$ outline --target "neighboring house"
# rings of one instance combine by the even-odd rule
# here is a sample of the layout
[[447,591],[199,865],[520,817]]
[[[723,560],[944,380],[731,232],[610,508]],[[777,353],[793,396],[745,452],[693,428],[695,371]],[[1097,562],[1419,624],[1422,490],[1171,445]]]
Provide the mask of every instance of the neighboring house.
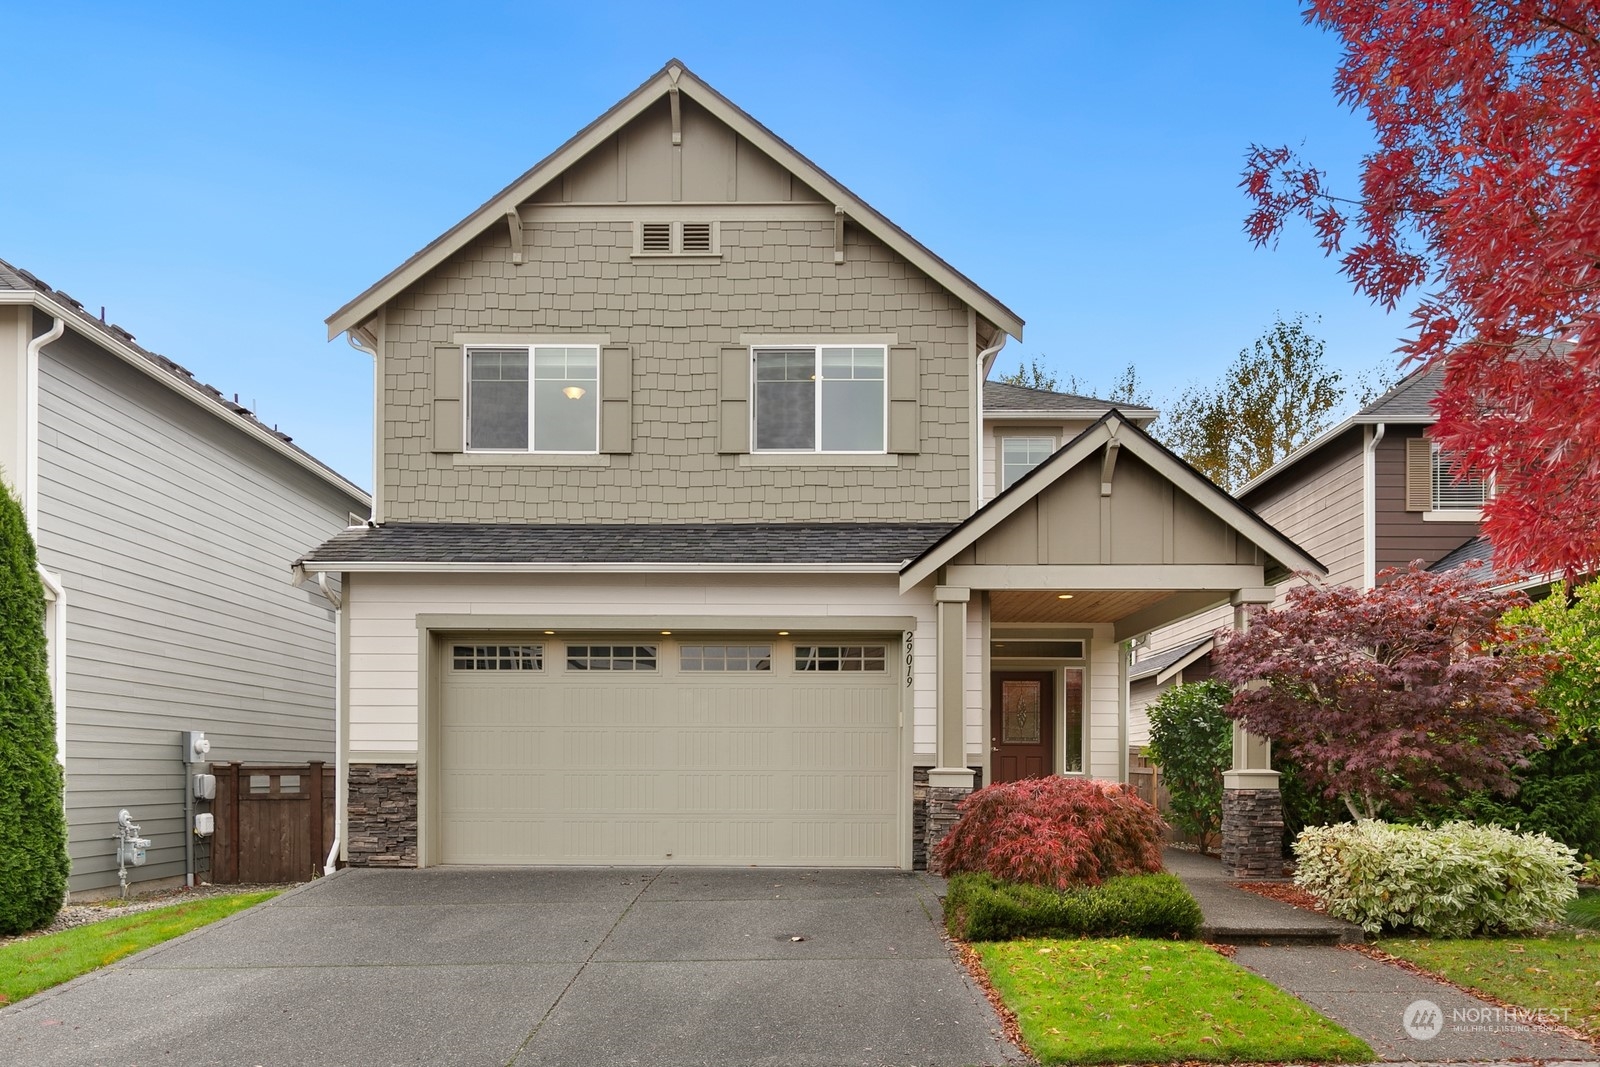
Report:
[[[1488,486],[1476,477],[1458,478],[1458,464],[1426,436],[1436,418],[1431,404],[1443,378],[1442,365],[1412,372],[1387,392],[1249,482],[1237,494],[1239,501],[1289,536],[1328,566],[1326,581],[1370,590],[1383,569],[1405,566],[1416,560],[1441,569],[1487,556],[1487,544],[1478,533]],[[1173,684],[1208,677],[1211,633],[1233,622],[1232,611],[1214,609],[1155,631],[1139,648],[1131,672],[1130,744],[1141,745],[1149,739],[1145,709]],[[1280,598],[1297,580],[1279,586]]]
[[1125,779],[1127,640],[1213,604],[1270,599],[1272,583],[1318,562],[1152,440],[1140,427],[1154,412],[983,381],[1020,318],[675,61],[468,217],[330,317],[328,328],[377,361],[376,523],[312,548],[298,565],[303,576],[338,576],[346,666],[339,837],[353,865],[657,863],[916,866],[975,784],[1052,772]]
[[77,300],[0,261],[0,477],[23,502],[47,592],[47,627],[59,756],[64,760],[72,893],[90,893],[119,883],[113,838],[119,809],[127,809],[153,845],[131,880],[179,879],[185,875],[187,776],[179,732],[204,730],[214,759],[293,763],[334,757],[335,632],[326,599],[291,586],[289,565],[305,544],[367,518],[369,501],[362,491],[171,361],[140,347],[128,331],[88,314]]

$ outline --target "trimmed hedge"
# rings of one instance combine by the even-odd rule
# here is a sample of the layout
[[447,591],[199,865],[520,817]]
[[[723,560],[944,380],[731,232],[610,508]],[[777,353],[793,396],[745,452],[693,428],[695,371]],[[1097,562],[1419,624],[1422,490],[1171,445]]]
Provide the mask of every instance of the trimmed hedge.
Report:
[[1203,921],[1198,903],[1177,878],[1167,873],[1118,876],[1096,886],[1084,886],[1066,890],[999,880],[985,873],[963,873],[950,878],[943,906],[947,929],[952,937],[970,941],[1001,941],[1032,937],[1102,937],[1193,938]]
[[1329,914],[1361,925],[1369,933],[1399,929],[1442,937],[1521,932],[1562,919],[1577,890],[1574,876],[1579,869],[1571,849],[1542,834],[1521,834],[1499,827],[1457,822],[1432,828],[1364,821],[1305,830],[1294,843],[1298,866],[1294,881],[1324,903]]

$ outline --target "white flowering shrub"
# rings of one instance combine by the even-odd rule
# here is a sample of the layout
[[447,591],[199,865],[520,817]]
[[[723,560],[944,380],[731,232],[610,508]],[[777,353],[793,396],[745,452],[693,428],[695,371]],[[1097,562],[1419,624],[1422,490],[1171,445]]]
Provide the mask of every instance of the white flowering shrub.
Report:
[[1496,826],[1454,821],[1434,828],[1363,821],[1359,823],[1307,828],[1295,839],[1296,883],[1322,901],[1331,915],[1358,924],[1369,933],[1405,928],[1441,938],[1524,931],[1560,919],[1576,893],[1575,877],[1580,869],[1573,850],[1542,834],[1519,833]]

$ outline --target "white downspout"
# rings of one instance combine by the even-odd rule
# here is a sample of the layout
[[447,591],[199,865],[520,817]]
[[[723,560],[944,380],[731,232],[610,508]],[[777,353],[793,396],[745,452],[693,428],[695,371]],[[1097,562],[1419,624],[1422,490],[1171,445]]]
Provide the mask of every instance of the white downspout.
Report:
[[370,331],[358,327],[346,331],[347,342],[354,349],[372,357],[374,372],[372,484],[371,496],[372,504],[370,519],[375,524],[381,524],[383,520],[381,498],[382,456],[380,435],[383,427],[382,401],[383,397],[382,365],[376,338]]
[[1002,330],[997,344],[978,353],[976,360],[976,414],[974,444],[975,467],[974,474],[974,511],[984,503],[982,483],[985,471],[983,449],[985,430],[984,424],[983,389],[987,368],[1005,346],[1009,338]]
[[335,728],[335,821],[333,839],[324,865],[324,876],[335,873],[342,843],[342,829],[345,823],[347,780],[344,728],[346,709],[346,683],[344,670],[345,642],[344,614],[339,598],[330,592],[325,583],[325,575],[318,574],[323,590],[335,607],[336,650],[335,667]]
[[41,565],[36,566],[42,583],[54,597],[49,651],[50,655],[49,669],[52,700],[55,720],[55,738],[58,763],[65,768],[66,730],[65,697],[66,665],[66,592],[61,577],[53,574]]
[[1385,434],[1386,424],[1380,423],[1368,431],[1368,438],[1363,454],[1363,589],[1370,590],[1376,586],[1376,500],[1375,452]]
[[27,526],[36,543],[38,536],[39,422],[39,359],[42,348],[60,338],[65,330],[64,320],[55,316],[51,330],[30,341],[26,348],[24,409],[25,413],[25,449],[22,493]]

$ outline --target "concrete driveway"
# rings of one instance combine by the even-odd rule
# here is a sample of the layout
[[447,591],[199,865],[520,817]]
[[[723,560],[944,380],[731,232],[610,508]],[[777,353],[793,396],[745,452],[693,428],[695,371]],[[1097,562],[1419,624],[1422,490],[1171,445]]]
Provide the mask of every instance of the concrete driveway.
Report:
[[936,879],[893,872],[669,869],[434,869],[422,871],[347,871],[0,1012],[0,1062],[51,1065],[515,1064],[521,1067],[568,1065],[956,1065],[1024,1062],[1000,1033],[995,1015],[939,937]]

